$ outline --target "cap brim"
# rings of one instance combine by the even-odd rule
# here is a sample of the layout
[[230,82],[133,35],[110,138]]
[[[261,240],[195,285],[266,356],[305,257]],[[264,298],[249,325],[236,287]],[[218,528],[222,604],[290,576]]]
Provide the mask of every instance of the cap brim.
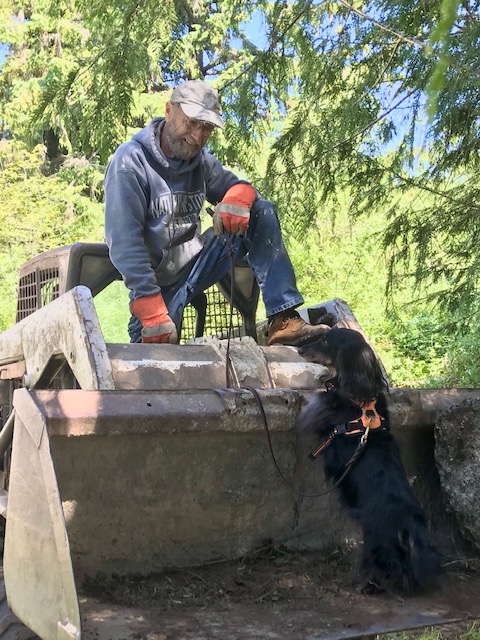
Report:
[[213,111],[203,108],[199,105],[190,103],[181,102],[180,105],[183,111],[187,117],[195,119],[204,121],[212,124],[224,130],[225,125],[223,121],[219,115]]

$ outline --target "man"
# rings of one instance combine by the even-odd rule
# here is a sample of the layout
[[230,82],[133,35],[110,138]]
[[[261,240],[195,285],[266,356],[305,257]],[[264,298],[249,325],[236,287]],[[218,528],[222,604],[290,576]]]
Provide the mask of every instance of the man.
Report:
[[[297,289],[294,272],[282,239],[279,223],[273,205],[263,200],[253,187],[227,170],[204,148],[215,127],[224,128],[217,91],[202,81],[188,81],[175,88],[166,107],[165,118],[156,118],[145,128],[117,149],[108,166],[105,177],[105,229],[111,260],[121,274],[130,293],[130,311],[129,334],[132,342],[177,342],[184,308],[196,295],[221,279],[231,268],[228,241],[232,244],[235,263],[246,256],[261,290],[269,321],[268,344],[298,345],[324,333],[329,328],[322,325],[314,326],[305,323],[294,309],[304,301]],[[214,228],[200,236],[199,215],[205,199],[215,206]]]

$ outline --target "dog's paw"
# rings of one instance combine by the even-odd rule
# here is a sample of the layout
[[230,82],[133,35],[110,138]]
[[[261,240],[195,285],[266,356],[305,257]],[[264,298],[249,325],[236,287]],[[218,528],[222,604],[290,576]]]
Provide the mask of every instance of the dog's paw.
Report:
[[336,324],[337,320],[336,316],[332,313],[328,312],[326,308],[322,306],[323,307],[313,308],[309,309],[309,320],[311,324],[316,325],[321,324],[325,324],[332,327]]
[[333,328],[337,321],[337,320],[334,314],[330,313],[326,313],[318,319],[317,324],[324,324]]

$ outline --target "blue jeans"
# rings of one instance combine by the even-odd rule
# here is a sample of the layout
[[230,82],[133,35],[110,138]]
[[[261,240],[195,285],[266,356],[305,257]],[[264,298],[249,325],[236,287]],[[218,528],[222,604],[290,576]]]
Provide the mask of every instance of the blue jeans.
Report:
[[[268,317],[303,304],[303,299],[297,288],[295,274],[281,235],[280,224],[273,204],[264,200],[257,200],[252,208],[250,221],[246,236],[215,236],[211,228],[204,233],[205,244],[190,272],[186,277],[167,287],[162,287],[162,295],[169,311],[169,315],[178,328],[180,327],[184,308],[194,297],[216,283],[230,271],[232,264],[232,251],[234,265],[246,256],[260,289]],[[137,317],[132,315],[128,328],[131,342],[140,342],[142,326]]]

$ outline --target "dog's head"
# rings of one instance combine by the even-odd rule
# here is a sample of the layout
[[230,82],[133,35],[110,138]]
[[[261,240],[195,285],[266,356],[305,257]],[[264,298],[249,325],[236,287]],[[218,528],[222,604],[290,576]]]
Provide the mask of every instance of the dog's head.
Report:
[[331,371],[331,380],[340,394],[360,402],[367,402],[377,397],[379,393],[387,390],[388,385],[378,361],[373,350],[360,333],[351,329],[334,327],[319,340],[299,348],[298,353],[307,360],[326,366]]

